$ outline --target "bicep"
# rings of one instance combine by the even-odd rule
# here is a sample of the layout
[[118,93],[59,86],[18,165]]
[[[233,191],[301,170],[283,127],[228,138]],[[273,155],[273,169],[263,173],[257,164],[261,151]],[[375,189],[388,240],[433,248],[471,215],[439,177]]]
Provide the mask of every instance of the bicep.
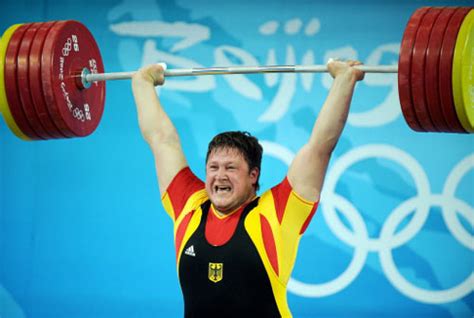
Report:
[[294,191],[306,200],[314,201],[318,201],[321,191],[330,157],[330,153],[318,151],[317,147],[311,147],[308,143],[302,147],[295,157],[289,168],[288,175],[288,179]]
[[154,156],[155,164],[159,187],[162,196],[166,191],[171,182],[178,173],[180,171],[184,168],[188,166],[188,164],[181,147],[180,143],[178,142],[169,143],[165,142],[154,142],[151,146],[152,151]]

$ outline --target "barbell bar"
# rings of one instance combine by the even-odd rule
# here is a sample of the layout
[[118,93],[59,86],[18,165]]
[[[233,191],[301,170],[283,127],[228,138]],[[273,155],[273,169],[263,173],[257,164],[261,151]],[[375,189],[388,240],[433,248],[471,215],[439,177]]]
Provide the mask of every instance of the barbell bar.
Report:
[[[171,77],[197,76],[208,75],[221,75],[244,74],[275,73],[323,73],[328,72],[327,65],[270,65],[268,66],[243,66],[221,67],[198,68],[176,69],[164,70],[164,77]],[[88,69],[84,69],[81,75],[81,80],[87,87],[91,82],[98,81],[131,79],[136,72],[120,72],[96,74],[92,74]],[[363,65],[355,67],[367,73],[398,73],[398,65],[378,65],[376,66]]]
[[[0,41],[0,110],[7,124],[14,134],[24,140],[82,137],[91,134],[99,124],[105,104],[105,81],[111,80],[130,79],[136,72],[105,73],[98,46],[89,30],[79,21],[52,21],[44,23],[33,23],[13,26],[7,29]],[[356,66],[367,73],[398,73],[399,92],[403,115],[409,127],[416,131],[472,133],[474,129],[473,77],[474,15],[472,7],[448,8],[424,7],[415,11],[408,22],[402,39],[398,65]],[[164,77],[271,73],[319,73],[328,71],[327,65],[271,65],[267,66],[241,66],[177,69],[166,69]]]

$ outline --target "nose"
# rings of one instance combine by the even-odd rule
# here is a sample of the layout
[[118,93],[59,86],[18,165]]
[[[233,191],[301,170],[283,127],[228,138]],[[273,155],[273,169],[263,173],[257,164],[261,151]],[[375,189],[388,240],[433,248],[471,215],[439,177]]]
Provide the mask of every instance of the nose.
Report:
[[226,180],[227,178],[226,170],[222,167],[218,169],[216,173],[216,178],[219,180]]

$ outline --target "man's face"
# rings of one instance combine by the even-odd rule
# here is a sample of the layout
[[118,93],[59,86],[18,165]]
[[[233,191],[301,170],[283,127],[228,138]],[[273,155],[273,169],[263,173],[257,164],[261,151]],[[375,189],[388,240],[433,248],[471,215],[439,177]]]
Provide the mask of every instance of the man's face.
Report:
[[206,190],[211,202],[218,211],[222,213],[230,213],[245,203],[251,200],[255,195],[255,190],[254,185],[257,180],[259,172],[257,168],[253,168],[251,172],[248,165],[240,151],[234,148],[217,148],[210,153],[206,165]]

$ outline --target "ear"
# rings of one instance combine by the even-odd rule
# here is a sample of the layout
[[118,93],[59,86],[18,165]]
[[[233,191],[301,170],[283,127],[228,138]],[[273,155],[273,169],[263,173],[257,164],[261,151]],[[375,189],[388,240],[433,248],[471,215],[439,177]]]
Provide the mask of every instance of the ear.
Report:
[[256,166],[255,168],[251,169],[249,175],[252,180],[252,183],[255,184],[256,184],[259,174],[259,170]]

